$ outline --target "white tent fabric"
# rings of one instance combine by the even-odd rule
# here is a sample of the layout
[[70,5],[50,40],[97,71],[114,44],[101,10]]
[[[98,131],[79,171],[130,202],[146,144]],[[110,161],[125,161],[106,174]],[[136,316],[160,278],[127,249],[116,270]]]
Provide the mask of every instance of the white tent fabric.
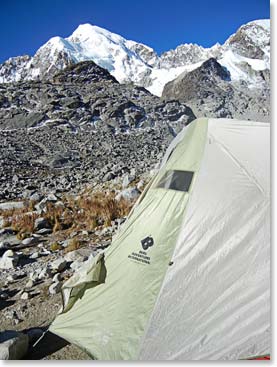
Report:
[[[233,360],[246,358],[250,356],[269,354],[271,334],[270,329],[270,146],[270,124],[222,119],[208,121],[208,132],[204,154],[195,185],[191,194],[181,231],[172,259],[173,265],[169,267],[166,275],[140,348],[139,360]],[[181,139],[177,138],[165,156],[170,156],[170,151]]]

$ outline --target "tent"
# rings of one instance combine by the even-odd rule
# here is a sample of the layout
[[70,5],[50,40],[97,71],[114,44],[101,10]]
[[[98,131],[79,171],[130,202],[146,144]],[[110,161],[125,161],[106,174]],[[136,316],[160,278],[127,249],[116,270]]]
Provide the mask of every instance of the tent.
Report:
[[197,119],[182,130],[169,146],[158,172],[144,191],[127,219],[107,250],[90,259],[85,266],[63,285],[63,308],[50,327],[51,331],[86,351],[93,359],[104,360],[234,360],[269,355],[271,337],[270,322],[270,124],[264,123],[223,119]]

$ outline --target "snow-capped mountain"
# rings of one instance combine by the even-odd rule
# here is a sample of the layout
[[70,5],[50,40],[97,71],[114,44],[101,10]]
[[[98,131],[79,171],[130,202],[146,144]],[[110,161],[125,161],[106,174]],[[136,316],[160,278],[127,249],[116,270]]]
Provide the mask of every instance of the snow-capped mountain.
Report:
[[120,83],[131,82],[144,87],[154,94],[161,96],[165,84],[174,79],[181,74],[189,72],[197,68],[206,60],[212,57],[217,59],[220,64],[228,69],[232,81],[245,81],[249,87],[262,88],[259,71],[270,70],[270,23],[268,19],[251,21],[239,28],[237,32],[229,37],[223,45],[217,44],[210,48],[205,48],[195,44],[184,44],[159,56],[153,49],[143,44],[126,39],[116,34],[99,27],[88,24],[80,25],[69,38],[53,37],[37,51],[33,57],[23,56],[12,58],[0,65],[0,82],[4,83],[27,79],[37,79],[53,73],[70,65],[87,60],[92,60],[100,66],[108,70]]

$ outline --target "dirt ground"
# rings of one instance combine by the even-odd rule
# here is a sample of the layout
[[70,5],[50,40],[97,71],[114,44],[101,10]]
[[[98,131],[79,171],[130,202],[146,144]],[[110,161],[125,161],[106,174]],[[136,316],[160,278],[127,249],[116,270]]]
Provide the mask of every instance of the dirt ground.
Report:
[[[61,299],[61,295],[57,294],[47,298],[43,293],[36,295],[28,301],[28,305],[26,308],[26,301],[17,299],[15,304],[16,295],[8,299],[9,301],[0,300],[0,331],[7,330],[25,331],[33,328],[36,329],[38,328],[46,330],[55,317],[62,304]],[[28,354],[25,359],[30,360],[47,359],[56,360],[85,360],[90,359],[87,354],[75,346],[70,344],[57,336],[49,332],[47,332],[41,340]],[[17,312],[17,314],[22,321],[15,323],[14,312]],[[18,282],[14,285],[14,289],[20,289],[21,284]],[[12,288],[8,290],[12,293]],[[24,317],[21,313],[24,312]]]

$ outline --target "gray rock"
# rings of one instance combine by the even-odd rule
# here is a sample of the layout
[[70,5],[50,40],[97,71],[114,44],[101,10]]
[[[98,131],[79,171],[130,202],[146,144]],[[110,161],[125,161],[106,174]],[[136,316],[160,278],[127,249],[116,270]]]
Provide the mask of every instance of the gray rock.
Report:
[[52,295],[56,294],[60,292],[62,288],[62,282],[58,282],[60,281],[56,282],[51,285],[50,285],[49,289],[49,293]]
[[51,277],[52,273],[51,269],[50,268],[46,266],[45,268],[40,271],[39,270],[38,279],[40,280]]
[[32,253],[29,257],[31,259],[35,259],[39,258],[40,254],[39,256],[39,252],[35,251],[37,252]]
[[33,194],[29,196],[29,200],[33,201],[38,202],[41,200],[42,196],[37,192],[33,193]]
[[28,300],[30,298],[28,292],[23,292],[20,298],[23,300]]
[[37,237],[27,237],[29,238],[24,238],[26,239],[22,240],[22,245],[27,246],[32,246],[38,244],[39,241]]
[[35,281],[39,280],[39,275],[41,271],[42,270],[38,269],[29,273],[29,279],[34,282],[37,282]]
[[27,352],[28,350],[29,339],[27,335],[20,332],[8,330],[7,331],[1,332],[0,335],[0,360],[18,360],[23,358]]
[[108,172],[104,175],[103,179],[104,183],[105,181],[109,181],[115,178],[116,177],[114,173],[112,172]]
[[51,265],[50,265],[52,270],[55,271],[59,272],[63,271],[66,267],[67,266],[67,262],[64,258],[60,258],[56,260],[51,263]]
[[26,288],[32,288],[34,286],[35,282],[33,280],[29,279],[26,284],[25,287]]
[[36,231],[36,234],[43,236],[48,235],[52,233],[52,229],[44,228],[41,229]]
[[47,229],[51,228],[50,224],[48,220],[42,217],[40,217],[35,220],[35,222],[34,227],[36,231],[43,229]]
[[127,188],[116,195],[115,199],[119,201],[119,200],[124,199],[129,201],[133,201],[137,199],[140,196],[141,192],[136,188]]
[[130,175],[126,174],[128,175],[125,175],[123,180],[122,185],[123,188],[127,188],[130,184],[131,183],[135,180],[135,176]]
[[12,269],[16,267],[18,263],[19,258],[18,255],[11,250],[7,250],[0,259],[0,269]]
[[52,193],[51,193],[48,195],[37,204],[35,205],[35,209],[40,213],[45,212],[47,207],[47,203],[51,203],[53,204],[57,202],[58,200],[58,198]]
[[137,186],[136,184],[137,189],[141,191],[141,190],[145,185],[145,181],[144,180],[140,180],[137,184]]
[[13,202],[8,202],[0,203],[0,210],[5,210],[20,209],[24,208],[24,202],[20,201],[15,201]]
[[57,283],[57,282],[61,281],[61,274],[59,273],[57,273],[53,276],[52,281],[53,283]]
[[87,260],[87,259],[91,254],[91,249],[87,248],[82,248],[80,249],[79,249],[69,252],[64,255],[64,259],[69,262],[75,261],[78,260],[82,262],[83,261]]

